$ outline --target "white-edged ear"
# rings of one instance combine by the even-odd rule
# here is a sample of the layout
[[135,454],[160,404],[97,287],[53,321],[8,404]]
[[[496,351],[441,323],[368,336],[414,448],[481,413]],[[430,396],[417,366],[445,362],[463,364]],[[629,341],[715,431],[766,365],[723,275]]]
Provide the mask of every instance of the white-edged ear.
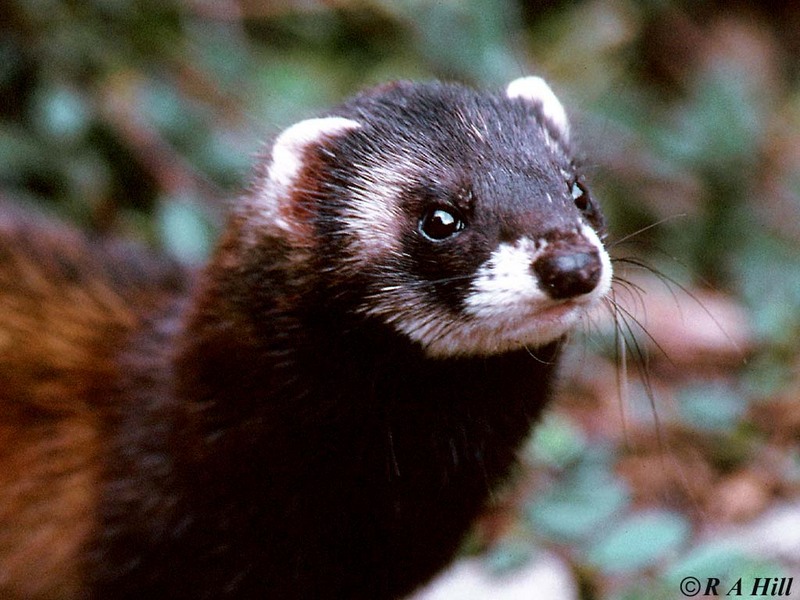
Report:
[[506,88],[506,94],[509,99],[521,98],[539,106],[543,114],[561,133],[565,140],[569,138],[569,122],[563,106],[547,83],[541,78],[534,75],[513,80]]
[[361,126],[357,121],[341,117],[324,117],[322,118],[313,118],[301,121],[291,126],[282,132],[275,141],[272,150],[272,158],[269,170],[269,179],[279,186],[286,188],[291,186],[301,169],[306,148],[329,137],[334,137],[343,132]]
[[[297,181],[303,172],[304,162],[310,157],[308,150],[313,147],[353,129],[361,126],[357,121],[341,117],[325,117],[303,120],[285,129],[275,140],[272,146],[266,173],[257,183],[244,205],[251,211],[248,218],[249,228],[254,232],[259,232],[265,227],[276,227],[291,240],[301,244],[311,233],[303,217],[304,209],[298,209],[296,190]],[[254,233],[251,240],[255,243],[260,237]]]

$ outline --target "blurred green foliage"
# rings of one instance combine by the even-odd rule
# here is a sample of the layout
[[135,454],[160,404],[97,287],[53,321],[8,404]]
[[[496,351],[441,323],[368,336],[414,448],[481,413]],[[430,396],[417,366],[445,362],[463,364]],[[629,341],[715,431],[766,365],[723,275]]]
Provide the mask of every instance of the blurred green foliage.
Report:
[[[757,3],[609,0],[542,1],[506,0],[340,0],[335,2],[244,0],[5,0],[0,11],[0,199],[43,208],[98,234],[135,236],[195,264],[209,253],[221,222],[221,204],[242,190],[262,139],[368,85],[395,78],[444,78],[493,87],[531,71],[547,76],[571,113],[594,191],[607,209],[614,253],[637,255],[686,285],[711,285],[745,305],[759,344],[738,384],[690,383],[678,394],[679,422],[729,444],[728,465],[742,463],[753,441],[764,442],[746,423],[751,403],[796,389],[800,333],[800,158],[799,8],[786,1],[767,10]],[[742,572],[752,560],[735,548],[708,541],[699,546],[689,541],[690,517],[660,509],[642,511],[614,470],[614,452],[589,439],[570,420],[555,416],[543,423],[526,454],[526,461],[548,475],[548,489],[523,502],[523,536],[499,544],[489,556],[497,570],[508,570],[535,555],[538,544],[567,545],[576,570],[592,580],[589,589],[603,589],[598,580],[632,570],[635,575],[613,586],[617,598],[674,597],[682,573]]]

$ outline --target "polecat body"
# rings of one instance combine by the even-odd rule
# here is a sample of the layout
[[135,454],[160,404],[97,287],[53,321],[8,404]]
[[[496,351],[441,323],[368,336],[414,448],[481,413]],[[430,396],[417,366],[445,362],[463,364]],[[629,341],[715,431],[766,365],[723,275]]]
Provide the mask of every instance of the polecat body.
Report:
[[17,222],[0,224],[0,585],[3,598],[162,598],[391,599],[406,596],[448,562],[470,524],[513,463],[517,449],[549,399],[563,336],[609,289],[612,268],[601,242],[603,217],[585,189],[569,150],[568,127],[563,109],[543,80],[525,77],[496,95],[447,84],[389,84],[356,97],[323,117],[300,122],[276,138],[249,193],[236,204],[216,254],[195,285],[167,263],[54,231],[21,233]]

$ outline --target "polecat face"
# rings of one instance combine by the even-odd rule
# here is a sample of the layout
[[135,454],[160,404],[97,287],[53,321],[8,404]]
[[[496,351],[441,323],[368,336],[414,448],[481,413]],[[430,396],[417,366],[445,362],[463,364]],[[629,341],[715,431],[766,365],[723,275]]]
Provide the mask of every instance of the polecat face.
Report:
[[504,94],[488,94],[449,84],[390,84],[356,97],[326,117],[304,121],[284,131],[274,144],[268,170],[257,191],[255,201],[264,218],[261,225],[298,247],[324,253],[327,263],[321,276],[338,283],[346,280],[353,289],[353,313],[379,319],[435,357],[494,354],[523,348],[534,349],[562,337],[609,290],[612,269],[601,239],[604,227],[600,210],[583,183],[569,151],[569,129],[564,109],[543,80],[531,76],[510,83]]

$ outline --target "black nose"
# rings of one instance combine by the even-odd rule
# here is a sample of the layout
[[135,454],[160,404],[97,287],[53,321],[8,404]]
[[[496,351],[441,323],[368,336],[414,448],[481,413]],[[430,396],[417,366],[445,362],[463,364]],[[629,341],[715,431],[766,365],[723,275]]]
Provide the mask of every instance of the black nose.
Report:
[[600,279],[602,271],[602,265],[597,249],[581,250],[559,249],[545,254],[536,260],[532,266],[540,281],[544,291],[553,299],[568,299],[589,293],[596,287]]

